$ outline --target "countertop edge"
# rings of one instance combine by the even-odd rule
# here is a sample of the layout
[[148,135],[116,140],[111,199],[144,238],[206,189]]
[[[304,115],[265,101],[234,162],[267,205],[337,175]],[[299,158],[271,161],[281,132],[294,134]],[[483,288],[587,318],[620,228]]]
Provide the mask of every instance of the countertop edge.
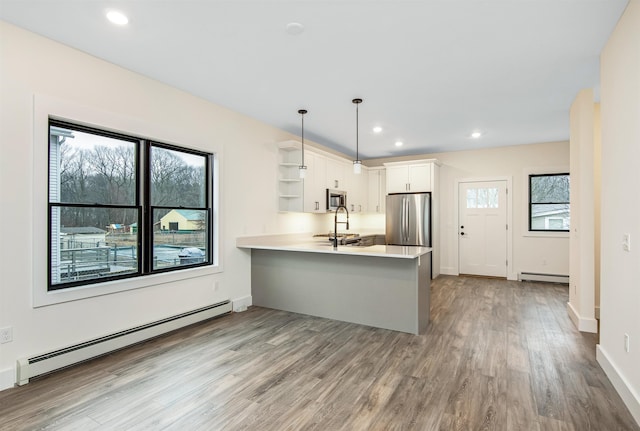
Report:
[[286,244],[280,241],[278,244],[254,243],[247,241],[249,238],[244,238],[236,243],[237,248],[297,252],[362,256],[389,258],[414,259],[431,252],[432,248],[428,247],[412,246],[377,245],[366,247],[340,246],[335,251],[331,245],[317,245],[293,242]]

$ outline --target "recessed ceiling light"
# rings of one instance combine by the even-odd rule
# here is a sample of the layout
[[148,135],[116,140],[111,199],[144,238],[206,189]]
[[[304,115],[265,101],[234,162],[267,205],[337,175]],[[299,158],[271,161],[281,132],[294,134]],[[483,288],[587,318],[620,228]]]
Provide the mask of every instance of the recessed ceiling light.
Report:
[[376,133],[381,133],[383,129],[379,126],[375,126],[373,129],[373,132]]
[[286,25],[286,32],[290,35],[298,35],[304,32],[304,26],[301,24],[296,22],[292,22]]
[[128,19],[126,15],[125,15],[121,12],[114,10],[112,10],[107,12],[107,19],[114,24],[123,26],[127,24],[128,23]]
[[401,141],[396,141],[395,144],[396,147],[400,147],[403,146],[403,142]]
[[482,132],[478,131],[475,131],[471,133],[471,138],[476,139],[480,138],[482,136]]

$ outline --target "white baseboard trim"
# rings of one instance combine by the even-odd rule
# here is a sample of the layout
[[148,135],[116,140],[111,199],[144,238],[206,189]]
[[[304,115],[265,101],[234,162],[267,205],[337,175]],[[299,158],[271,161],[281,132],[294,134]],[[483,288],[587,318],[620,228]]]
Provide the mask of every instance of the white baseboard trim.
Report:
[[440,270],[440,274],[445,275],[450,275],[457,276],[459,275],[457,269],[453,267],[441,267]]
[[613,361],[599,343],[596,347],[596,359],[620,396],[632,415],[636,422],[640,425],[640,396],[633,389]]
[[598,327],[596,318],[587,318],[580,316],[569,301],[567,304],[567,310],[570,318],[579,331],[584,332],[593,333],[597,333]]
[[[459,276],[460,275],[456,267],[441,267],[440,270],[440,274],[443,275]],[[517,280],[517,274],[512,273],[508,273],[510,274],[507,274],[507,280]]]
[[0,391],[4,390],[9,389],[15,386],[16,380],[16,372],[14,368],[10,368],[8,369],[0,370]]
[[250,295],[239,298],[233,299],[232,302],[232,307],[234,312],[241,312],[246,311],[248,307],[252,305],[252,297],[253,296]]
[[569,276],[560,274],[551,274],[543,273],[527,272],[527,271],[518,273],[518,281],[536,281],[556,283],[569,284]]

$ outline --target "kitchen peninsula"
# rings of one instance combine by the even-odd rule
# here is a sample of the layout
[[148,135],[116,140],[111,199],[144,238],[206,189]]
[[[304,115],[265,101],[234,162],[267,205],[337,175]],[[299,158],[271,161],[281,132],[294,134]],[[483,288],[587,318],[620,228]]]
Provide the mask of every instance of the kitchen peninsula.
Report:
[[237,238],[236,247],[251,250],[251,276],[252,300],[254,305],[300,313],[416,334],[424,333],[429,323],[430,293],[430,258],[431,248],[425,247],[378,245],[365,247],[339,246],[335,250],[328,242],[315,239],[310,235],[296,234],[292,235],[271,235]]

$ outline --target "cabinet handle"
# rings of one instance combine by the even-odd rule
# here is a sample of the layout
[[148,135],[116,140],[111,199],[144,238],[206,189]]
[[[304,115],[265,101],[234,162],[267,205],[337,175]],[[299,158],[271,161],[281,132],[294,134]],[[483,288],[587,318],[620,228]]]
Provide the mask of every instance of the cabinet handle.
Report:
[[319,201],[316,201],[315,204],[315,210],[319,210]]
[[376,208],[376,212],[379,212],[379,207],[377,204]]
[[340,188],[339,187],[339,182],[338,180],[334,180],[335,188],[336,189]]
[[359,205],[359,209],[358,212],[362,212],[362,205]]
[[351,211],[354,212],[355,210],[355,208],[354,204],[351,204]]

